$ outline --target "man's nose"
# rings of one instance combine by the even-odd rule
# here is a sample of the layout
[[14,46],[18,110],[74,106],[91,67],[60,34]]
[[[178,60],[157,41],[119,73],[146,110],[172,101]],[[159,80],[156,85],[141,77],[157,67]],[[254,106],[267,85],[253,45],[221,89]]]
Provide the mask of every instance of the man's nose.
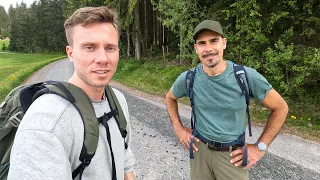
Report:
[[206,44],[205,48],[205,52],[209,52],[213,51],[213,49],[212,45],[208,44]]
[[105,50],[106,49],[101,48],[97,51],[96,52],[96,57],[95,59],[96,63],[105,63],[109,61],[108,54]]

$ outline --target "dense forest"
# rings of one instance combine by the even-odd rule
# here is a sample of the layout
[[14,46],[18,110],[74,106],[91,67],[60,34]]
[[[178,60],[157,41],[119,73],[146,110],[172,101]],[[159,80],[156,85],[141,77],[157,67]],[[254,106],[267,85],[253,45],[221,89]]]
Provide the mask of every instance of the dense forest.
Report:
[[299,99],[305,98],[316,103],[320,101],[320,49],[319,45],[320,39],[320,0],[291,0],[287,1],[265,0],[245,0],[241,1],[229,0],[38,0],[28,7],[23,3],[11,6],[7,12],[0,5],[0,38],[10,37],[9,51],[34,53],[43,52],[63,52],[67,43],[64,34],[63,24],[65,19],[80,7],[89,6],[109,6],[118,12],[121,27],[120,52],[123,58],[128,57],[150,61],[155,61],[155,57],[159,57],[167,63],[182,65],[189,65],[197,63],[198,59],[193,50],[192,34],[195,26],[204,19],[212,19],[220,21],[223,26],[228,42],[225,57],[238,63],[253,67],[266,76],[279,92],[289,97]]

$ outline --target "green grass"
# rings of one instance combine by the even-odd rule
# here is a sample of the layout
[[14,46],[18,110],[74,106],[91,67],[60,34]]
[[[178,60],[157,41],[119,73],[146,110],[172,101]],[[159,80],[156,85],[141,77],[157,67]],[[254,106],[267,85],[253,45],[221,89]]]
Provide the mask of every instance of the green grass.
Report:
[[9,45],[9,40],[0,40],[0,51],[4,51],[2,50],[3,44],[6,46],[7,49]]
[[63,54],[31,54],[9,53],[1,53],[0,56],[0,100],[3,100],[10,90],[19,85],[23,82],[31,75],[42,67],[50,63],[61,59],[67,56]]
[[[285,133],[297,135],[306,139],[312,140],[320,143],[320,108],[318,104],[312,104],[308,101],[302,102],[298,102],[295,100],[286,98],[286,102],[288,103],[289,108],[289,112],[284,126],[282,130]],[[251,108],[251,113],[253,117],[253,121],[259,125],[264,125],[269,112],[267,109],[263,108],[263,106],[254,101],[253,102]]]
[[22,65],[26,65],[34,63],[42,62],[42,61],[54,58],[61,56],[65,56],[62,54],[30,54],[12,53],[1,53],[0,60],[0,65],[1,69],[4,68],[17,66]]
[[[122,83],[126,85],[140,90],[146,92],[164,97],[166,93],[170,88],[178,76],[184,71],[191,68],[187,66],[177,66],[169,65],[161,61],[145,62],[141,61],[141,62],[133,60],[120,60],[116,74],[114,79],[118,82]],[[320,143],[320,106],[316,103],[312,104],[311,101],[305,100],[305,102],[296,102],[296,100],[285,97],[290,109],[282,132],[298,135],[307,139],[314,140]],[[265,125],[269,112],[268,110],[258,103],[252,100],[250,111],[252,118],[253,124],[263,126]],[[187,104],[189,104],[188,98],[183,98],[180,102]]]
[[115,76],[115,80],[119,82],[123,83],[131,87],[139,89],[153,94],[162,95],[166,93],[170,88],[175,80],[177,76],[179,76],[181,72],[188,69],[187,65],[182,67],[176,66],[164,65],[164,63],[160,61],[154,61],[153,63],[141,62],[133,60],[120,60],[118,66],[117,72]]

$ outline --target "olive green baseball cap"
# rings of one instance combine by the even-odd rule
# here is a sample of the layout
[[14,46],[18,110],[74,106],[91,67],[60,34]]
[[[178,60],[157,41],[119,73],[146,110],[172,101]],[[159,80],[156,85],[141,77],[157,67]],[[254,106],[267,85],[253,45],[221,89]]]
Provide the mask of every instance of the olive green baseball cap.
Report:
[[193,38],[195,41],[197,37],[202,31],[206,30],[210,30],[215,32],[223,36],[223,31],[221,26],[219,22],[218,21],[210,20],[205,20],[203,21],[199,24],[198,24],[194,30]]

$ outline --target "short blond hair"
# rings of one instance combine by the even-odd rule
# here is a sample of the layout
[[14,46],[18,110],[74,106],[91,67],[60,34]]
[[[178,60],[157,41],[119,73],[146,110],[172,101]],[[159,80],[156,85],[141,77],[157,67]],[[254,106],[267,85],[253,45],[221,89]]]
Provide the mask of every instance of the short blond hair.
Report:
[[111,23],[119,34],[118,25],[118,21],[117,14],[112,10],[106,7],[102,6],[103,7],[87,7],[81,8],[76,11],[65,21],[64,26],[66,37],[69,45],[72,45],[73,41],[72,36],[72,30],[74,26],[81,24],[82,26],[86,26],[90,24],[96,23],[100,23],[104,22]]

